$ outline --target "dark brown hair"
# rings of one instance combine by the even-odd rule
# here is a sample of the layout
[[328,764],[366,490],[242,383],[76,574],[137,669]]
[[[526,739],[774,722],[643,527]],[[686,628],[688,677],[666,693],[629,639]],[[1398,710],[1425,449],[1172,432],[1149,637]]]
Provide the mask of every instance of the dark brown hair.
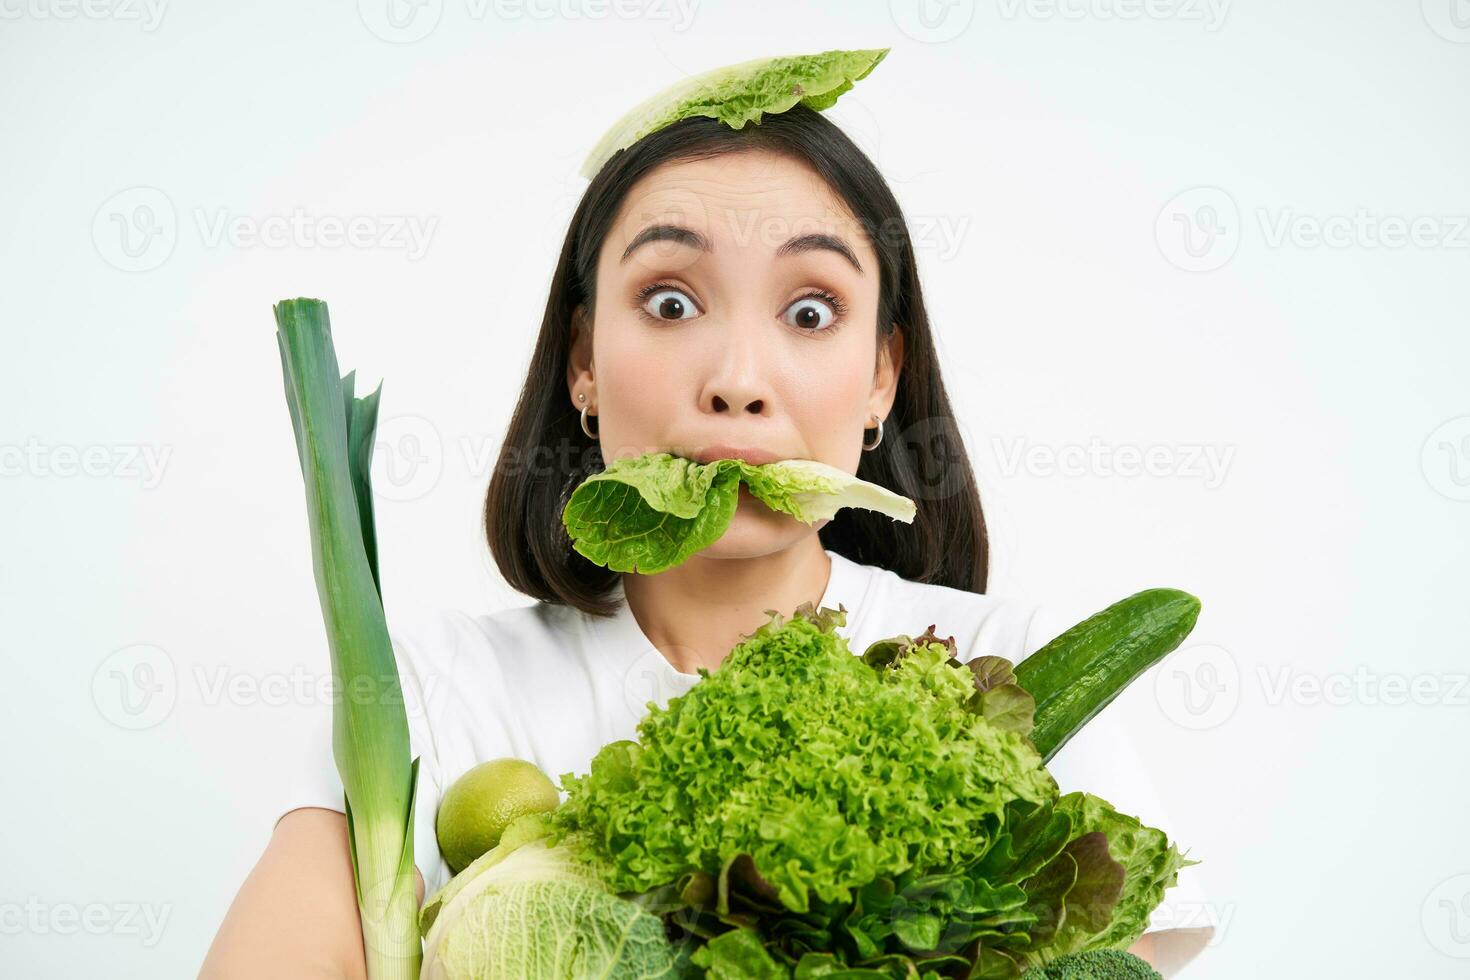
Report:
[[818,533],[823,546],[858,563],[880,565],[907,579],[983,593],[988,576],[988,542],[983,514],[971,467],[943,384],[921,292],[913,245],[900,207],[874,165],[839,128],[820,113],[800,106],[737,130],[708,117],[691,117],[652,133],[611,158],[589,184],[573,216],[556,265],[537,343],[488,490],[483,518],[490,550],[503,576],[517,590],[539,600],[567,604],[592,615],[609,616],[618,608],[609,594],[621,575],[589,561],[574,550],[560,516],[573,488],[605,466],[598,443],[585,437],[566,386],[575,309],[594,306],[599,251],[631,187],[660,164],[755,149],[777,152],[811,167],[847,206],[866,233],[879,259],[880,286],[877,324],[879,353],[897,325],[904,333],[903,359],[894,403],[879,447],[862,453],[857,477],[914,499],[918,512],[910,525],[858,508],[843,508]]

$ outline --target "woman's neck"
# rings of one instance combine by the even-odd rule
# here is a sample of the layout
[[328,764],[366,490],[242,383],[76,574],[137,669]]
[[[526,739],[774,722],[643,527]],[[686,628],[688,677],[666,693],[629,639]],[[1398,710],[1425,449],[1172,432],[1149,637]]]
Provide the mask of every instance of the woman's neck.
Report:
[[696,555],[679,566],[654,575],[623,573],[622,581],[629,608],[642,631],[670,664],[683,673],[695,673],[700,666],[713,671],[736,644],[771,619],[765,610],[775,609],[785,618],[804,602],[818,603],[826,591],[832,564],[815,533],[802,544],[760,557],[736,559],[707,558]]

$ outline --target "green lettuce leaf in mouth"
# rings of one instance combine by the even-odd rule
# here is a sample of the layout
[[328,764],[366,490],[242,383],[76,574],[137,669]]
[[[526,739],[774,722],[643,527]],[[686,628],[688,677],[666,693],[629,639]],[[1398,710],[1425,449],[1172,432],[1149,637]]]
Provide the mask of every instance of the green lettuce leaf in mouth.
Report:
[[815,54],[767,57],[726,66],[684,79],[640,103],[616,122],[593,149],[581,167],[581,175],[591,180],[611,157],[648,134],[689,116],[710,116],[738,130],[748,122],[758,123],[764,114],[785,112],[800,103],[819,111],[829,107],[858,80],[866,76],[888,54],[889,48],[856,50],[833,50]]
[[602,472],[591,476],[574,489],[563,511],[563,520],[577,553],[614,571],[653,574],[676,566],[721,538],[736,512],[741,484],[771,509],[789,514],[809,525],[833,517],[841,507],[858,507],[882,513],[909,524],[917,512],[913,500],[817,461],[797,459],[754,465],[735,459],[723,459],[704,464],[663,452],[616,460]]

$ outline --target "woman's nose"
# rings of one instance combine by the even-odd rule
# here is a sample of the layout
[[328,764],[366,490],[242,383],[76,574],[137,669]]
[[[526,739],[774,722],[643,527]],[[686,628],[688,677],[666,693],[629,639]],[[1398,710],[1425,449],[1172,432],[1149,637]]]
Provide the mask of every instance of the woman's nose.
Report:
[[765,415],[771,404],[770,376],[763,363],[763,339],[757,325],[737,322],[725,325],[721,331],[721,349],[715,353],[715,359],[701,399],[703,408],[710,413]]
[[[731,410],[732,403],[727,401],[723,396],[716,394],[713,398],[711,405],[712,410],[718,412],[726,412]],[[744,403],[743,410],[752,414],[761,414],[764,406],[763,399],[755,398]],[[737,395],[733,404],[738,412],[740,406],[741,398]]]

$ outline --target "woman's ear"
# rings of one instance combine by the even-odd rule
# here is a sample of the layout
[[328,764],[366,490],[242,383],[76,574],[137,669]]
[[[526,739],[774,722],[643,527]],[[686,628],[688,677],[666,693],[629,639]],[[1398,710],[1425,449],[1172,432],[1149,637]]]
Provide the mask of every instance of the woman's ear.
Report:
[[895,324],[889,338],[880,345],[874,379],[873,394],[874,412],[881,417],[887,416],[896,397],[896,390],[903,363],[904,345],[904,335],[901,327]]
[[573,311],[570,327],[571,335],[567,371],[567,380],[569,389],[574,395],[578,385],[588,386],[593,381],[592,344],[590,325],[585,306],[580,304]]

